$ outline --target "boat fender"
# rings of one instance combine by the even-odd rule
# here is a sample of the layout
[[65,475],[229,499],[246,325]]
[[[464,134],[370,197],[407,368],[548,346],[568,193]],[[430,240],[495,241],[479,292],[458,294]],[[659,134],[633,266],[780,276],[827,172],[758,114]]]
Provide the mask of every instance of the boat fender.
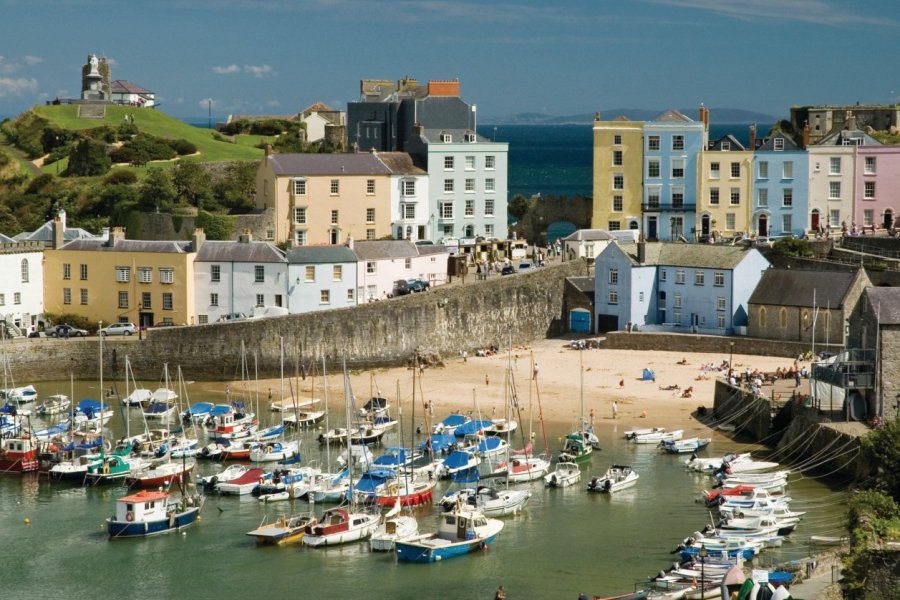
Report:
[[263,484],[265,481],[265,477],[261,476],[258,481],[259,484]]
[[103,474],[108,474],[109,472],[109,467],[108,465],[104,465],[102,469]]
[[127,512],[126,513],[126,521],[130,522],[134,521],[134,513],[130,511],[129,511]]

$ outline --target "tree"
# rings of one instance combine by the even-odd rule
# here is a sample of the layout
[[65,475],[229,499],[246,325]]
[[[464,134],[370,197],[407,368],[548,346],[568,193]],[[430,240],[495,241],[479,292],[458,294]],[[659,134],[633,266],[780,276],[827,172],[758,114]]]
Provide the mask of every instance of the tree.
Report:
[[508,207],[508,213],[513,216],[518,220],[521,220],[531,208],[531,202],[522,195],[517,193],[510,201]]
[[8,236],[16,235],[22,231],[18,220],[12,212],[6,205],[0,204],[0,232]]
[[221,205],[232,213],[243,213],[254,209],[254,202],[252,196],[255,186],[256,171],[258,167],[258,163],[248,162],[236,162],[228,165],[223,178],[214,185],[215,195]]
[[202,207],[203,201],[212,198],[212,188],[211,179],[205,168],[194,162],[179,162],[172,171],[173,182],[178,199],[192,206]]
[[66,176],[92,176],[103,175],[111,169],[112,162],[106,151],[106,145],[102,142],[89,139],[85,139],[76,144],[69,156],[69,163],[66,172]]
[[169,171],[155,168],[149,170],[140,187],[138,206],[142,211],[169,211],[176,205],[178,194]]
[[893,419],[886,422],[884,426],[861,438],[861,444],[866,463],[875,476],[869,486],[884,492],[891,496],[896,501],[900,501],[900,419]]

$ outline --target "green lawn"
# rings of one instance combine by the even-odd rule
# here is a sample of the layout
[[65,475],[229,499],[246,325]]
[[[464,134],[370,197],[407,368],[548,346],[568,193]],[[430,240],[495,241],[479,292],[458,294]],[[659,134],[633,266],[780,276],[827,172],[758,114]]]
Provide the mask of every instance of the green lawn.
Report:
[[[157,110],[145,108],[110,105],[106,107],[106,115],[104,119],[82,119],[77,116],[77,105],[66,105],[54,106],[40,105],[33,108],[36,114],[66,129],[78,130],[99,127],[102,123],[116,128],[125,121],[126,115],[134,117],[134,124],[142,131],[160,137],[170,139],[186,139],[198,147],[201,155],[191,158],[204,162],[243,160],[249,161],[260,160],[264,154],[263,150],[255,148],[249,143],[233,143],[214,140],[212,130],[194,127]],[[55,172],[55,164],[46,167],[45,172]],[[253,136],[254,143],[258,143],[260,136]]]

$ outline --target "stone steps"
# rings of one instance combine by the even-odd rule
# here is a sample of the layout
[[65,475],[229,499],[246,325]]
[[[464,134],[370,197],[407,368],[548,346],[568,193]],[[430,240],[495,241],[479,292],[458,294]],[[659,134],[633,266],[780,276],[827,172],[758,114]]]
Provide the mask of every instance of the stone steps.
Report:
[[105,118],[105,111],[106,105],[98,103],[99,104],[79,104],[78,115],[80,118],[93,119],[101,119]]

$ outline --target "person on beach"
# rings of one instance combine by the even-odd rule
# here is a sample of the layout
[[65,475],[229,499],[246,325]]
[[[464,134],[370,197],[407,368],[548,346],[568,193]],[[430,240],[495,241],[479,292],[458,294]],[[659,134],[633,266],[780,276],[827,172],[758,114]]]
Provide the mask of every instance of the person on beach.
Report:
[[618,408],[617,401],[613,399],[612,404],[612,410],[613,420],[617,419]]
[[537,363],[535,363],[533,369],[533,379],[536,380],[537,380],[538,375],[539,371],[539,367]]

